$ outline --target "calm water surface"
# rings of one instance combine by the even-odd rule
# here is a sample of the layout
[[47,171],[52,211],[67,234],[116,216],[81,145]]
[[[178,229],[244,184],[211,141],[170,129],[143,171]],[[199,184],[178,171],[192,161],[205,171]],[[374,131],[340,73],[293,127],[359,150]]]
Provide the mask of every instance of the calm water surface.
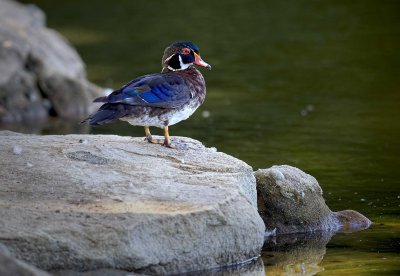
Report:
[[[371,229],[357,233],[336,235],[324,246],[312,249],[297,247],[298,253],[264,252],[265,275],[338,275],[400,275],[400,182],[399,177],[400,157],[400,1],[390,1],[223,1],[60,1],[40,0],[34,2],[47,13],[49,26],[59,31],[74,44],[86,63],[89,79],[101,86],[116,88],[139,75],[160,71],[160,59],[165,46],[176,40],[193,40],[200,46],[203,59],[213,65],[213,71],[203,71],[207,82],[207,96],[205,104],[188,120],[170,128],[172,135],[189,136],[245,161],[256,169],[269,167],[275,164],[288,164],[298,167],[317,178],[324,191],[324,197],[332,210],[355,209],[369,217],[375,223]],[[90,130],[91,133],[110,133],[124,135],[141,136],[143,131],[141,127],[132,127],[122,122]],[[27,132],[58,133],[73,133],[90,131],[75,124],[61,124],[45,126],[42,130],[31,128]]]

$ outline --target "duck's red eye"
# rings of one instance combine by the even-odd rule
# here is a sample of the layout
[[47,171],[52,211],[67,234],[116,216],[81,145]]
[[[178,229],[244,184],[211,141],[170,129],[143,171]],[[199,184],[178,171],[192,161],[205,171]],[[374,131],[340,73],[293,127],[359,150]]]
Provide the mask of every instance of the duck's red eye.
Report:
[[190,54],[191,50],[188,48],[183,48],[182,50],[182,54],[186,55]]

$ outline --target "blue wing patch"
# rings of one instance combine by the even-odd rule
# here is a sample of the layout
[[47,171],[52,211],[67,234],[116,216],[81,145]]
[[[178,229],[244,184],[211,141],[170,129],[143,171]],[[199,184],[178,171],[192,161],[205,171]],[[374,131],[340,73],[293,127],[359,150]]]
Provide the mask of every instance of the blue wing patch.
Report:
[[138,96],[142,99],[148,103],[155,103],[167,101],[171,99],[174,95],[166,85],[162,84],[158,84],[158,85],[151,86],[151,90],[139,94]]
[[125,89],[123,89],[121,94],[125,95],[123,96],[133,97],[138,95],[138,91],[134,88],[136,87],[129,87]]

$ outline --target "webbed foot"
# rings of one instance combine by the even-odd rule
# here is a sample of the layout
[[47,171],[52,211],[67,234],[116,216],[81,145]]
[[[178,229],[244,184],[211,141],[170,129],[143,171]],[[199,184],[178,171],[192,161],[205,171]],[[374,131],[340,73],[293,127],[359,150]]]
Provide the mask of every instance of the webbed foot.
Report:
[[175,149],[185,150],[189,148],[185,143],[175,142],[169,140],[169,142],[166,140],[165,139],[163,145],[166,147],[170,148]]
[[146,126],[144,127],[145,131],[145,141],[146,139],[149,143],[156,144],[164,144],[164,140],[163,139],[159,139],[153,138],[150,132],[150,130],[148,126]]
[[146,139],[149,143],[156,144],[164,144],[164,140],[162,139],[158,139],[154,138],[151,136],[146,136],[145,141]]

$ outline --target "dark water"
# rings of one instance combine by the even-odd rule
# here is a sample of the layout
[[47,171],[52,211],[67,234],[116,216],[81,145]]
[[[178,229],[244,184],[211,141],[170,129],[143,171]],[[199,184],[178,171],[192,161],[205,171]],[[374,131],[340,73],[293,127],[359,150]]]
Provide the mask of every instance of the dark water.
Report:
[[[49,26],[59,31],[74,44],[86,63],[89,79],[102,86],[116,88],[138,75],[160,71],[160,59],[165,46],[176,40],[193,40],[200,46],[203,59],[213,65],[213,71],[203,71],[208,86],[206,102],[192,118],[170,129],[172,135],[189,136],[245,161],[255,168],[266,168],[276,164],[289,164],[300,168],[316,177],[324,190],[324,197],[332,210],[355,209],[369,217],[375,224],[370,230],[356,233],[336,235],[314,258],[305,259],[276,256],[272,253],[263,253],[266,275],[314,274],[323,275],[400,275],[400,182],[398,174],[400,162],[400,1],[369,1],[195,1],[60,1],[40,0],[34,2],[47,13]],[[122,123],[117,123],[105,127],[89,130],[93,133],[111,133],[136,136],[143,135],[143,129]],[[87,132],[76,125],[47,126],[43,133]]]

